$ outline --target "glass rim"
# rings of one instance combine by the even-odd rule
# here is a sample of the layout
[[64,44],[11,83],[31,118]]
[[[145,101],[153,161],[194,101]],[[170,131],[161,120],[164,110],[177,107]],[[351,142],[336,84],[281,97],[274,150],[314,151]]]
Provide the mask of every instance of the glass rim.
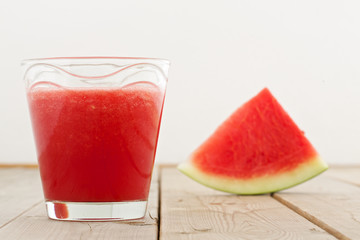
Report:
[[76,57],[54,57],[38,58],[34,58],[24,59],[21,61],[21,65],[27,64],[32,62],[47,61],[51,62],[67,60],[71,61],[74,60],[107,60],[105,59],[121,60],[138,61],[140,62],[144,60],[159,62],[161,62],[169,65],[170,63],[171,62],[167,59],[161,58],[139,57],[127,57],[107,56],[80,56]]

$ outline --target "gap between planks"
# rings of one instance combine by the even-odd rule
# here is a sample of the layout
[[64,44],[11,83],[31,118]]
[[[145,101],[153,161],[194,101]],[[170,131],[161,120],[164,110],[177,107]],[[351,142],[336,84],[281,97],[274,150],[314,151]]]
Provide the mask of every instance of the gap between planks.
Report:
[[[339,168],[331,169],[323,174],[309,181],[289,189],[273,194],[273,198],[277,200],[297,213],[315,224],[336,237],[340,239],[360,239],[360,200],[360,188],[354,184],[359,184],[359,179],[360,167],[355,168]],[[353,174],[346,174],[350,172],[350,169]]]
[[273,196],[273,198],[277,200],[285,206],[292,210],[296,213],[305,218],[309,221],[313,223],[319,227],[323,229],[332,235],[339,239],[347,240],[351,240],[351,239],[347,237],[340,232],[335,229],[324,222],[305,211],[304,211],[299,207],[285,200],[277,195]]

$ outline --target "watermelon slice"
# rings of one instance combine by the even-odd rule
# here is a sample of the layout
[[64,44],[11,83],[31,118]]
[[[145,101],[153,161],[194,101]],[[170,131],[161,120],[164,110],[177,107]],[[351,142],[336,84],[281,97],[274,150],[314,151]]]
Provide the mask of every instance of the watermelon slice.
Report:
[[256,96],[236,110],[198,149],[194,151],[188,160],[177,167],[180,171],[202,184],[218,190],[239,194],[260,194],[273,192],[288,188],[303,182],[319,174],[328,168],[327,164],[321,159],[315,149],[290,117],[272,95],[266,87]]

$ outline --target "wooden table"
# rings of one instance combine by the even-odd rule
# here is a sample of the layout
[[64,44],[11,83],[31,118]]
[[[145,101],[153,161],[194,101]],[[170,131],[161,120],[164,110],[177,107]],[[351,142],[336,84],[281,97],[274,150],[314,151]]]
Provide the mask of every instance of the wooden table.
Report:
[[0,240],[6,240],[27,239],[32,240],[67,239],[65,240],[80,239],[172,239],[202,239],[206,240],[219,239],[325,239],[360,239],[360,166],[356,167],[334,167],[318,177],[296,187],[270,195],[250,196],[238,196],[217,191],[207,188],[191,180],[180,173],[174,167],[162,167],[156,171],[153,178],[148,211],[145,219],[132,222],[65,222],[49,220],[46,215],[39,176],[37,168],[0,168]]

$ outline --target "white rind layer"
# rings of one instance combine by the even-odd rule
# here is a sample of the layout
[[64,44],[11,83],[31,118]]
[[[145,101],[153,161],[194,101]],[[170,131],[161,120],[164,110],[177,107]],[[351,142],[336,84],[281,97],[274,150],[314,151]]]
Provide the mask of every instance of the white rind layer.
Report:
[[179,170],[194,180],[204,185],[221,191],[243,195],[262,194],[283,190],[308,180],[328,169],[328,165],[320,158],[317,156],[301,164],[293,170],[259,177],[255,177],[251,179],[241,179],[226,177],[226,176],[207,173],[198,168],[191,161],[184,162],[177,166]]

